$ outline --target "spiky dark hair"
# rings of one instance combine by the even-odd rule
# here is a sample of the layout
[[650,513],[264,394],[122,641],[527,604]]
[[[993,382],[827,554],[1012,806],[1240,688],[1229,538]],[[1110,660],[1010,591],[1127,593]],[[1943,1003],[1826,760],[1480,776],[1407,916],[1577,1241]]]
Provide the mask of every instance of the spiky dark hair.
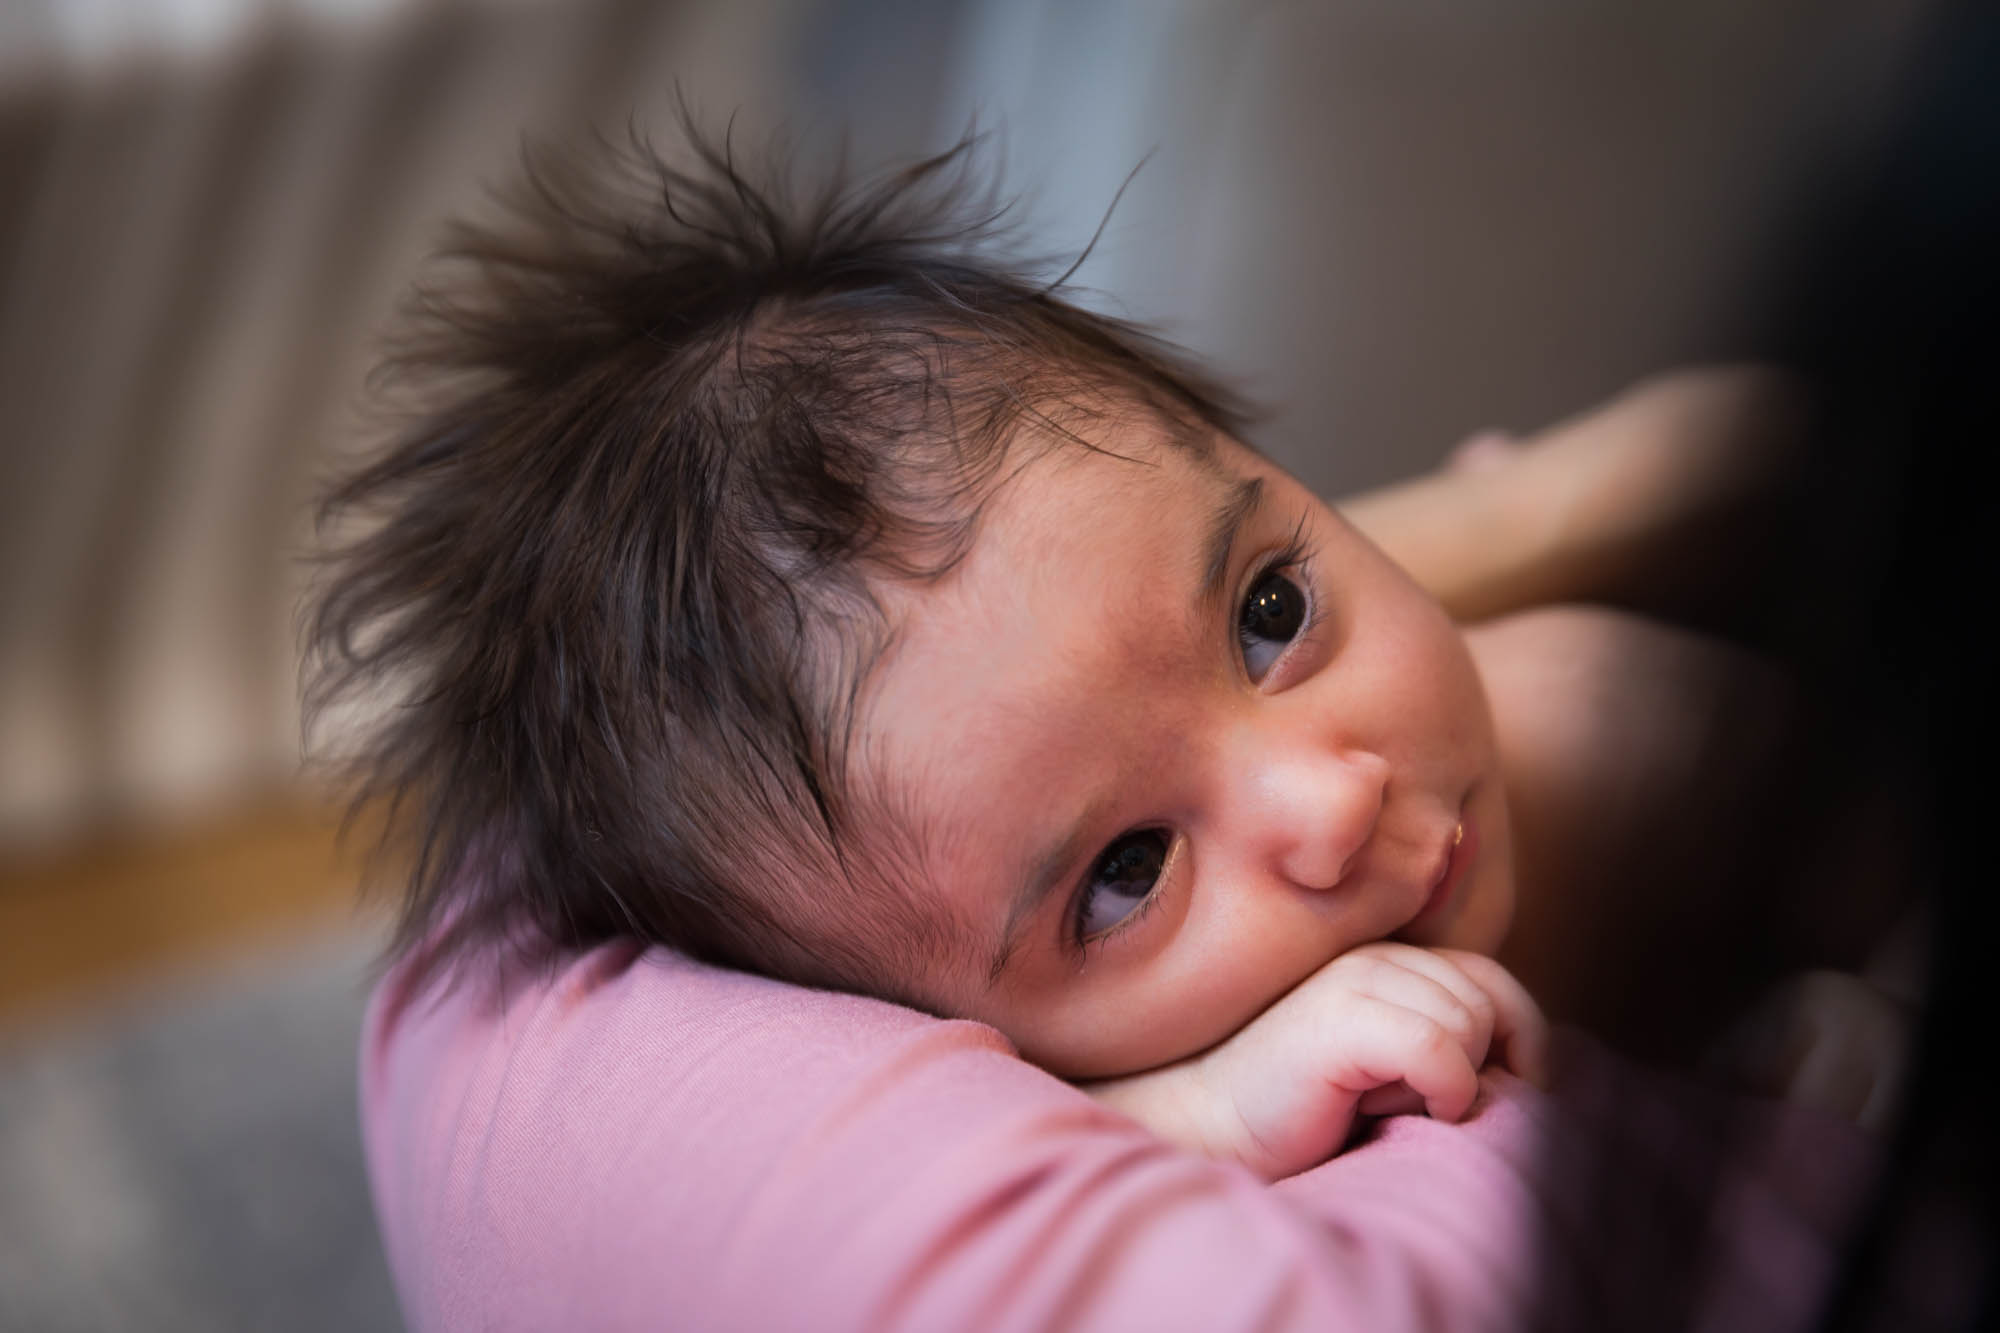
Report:
[[845,749],[855,696],[887,632],[870,589],[883,579],[936,579],[969,548],[982,501],[1022,421],[1060,406],[1113,400],[1196,426],[1233,427],[1235,402],[1145,330],[1074,306],[1029,264],[994,256],[1007,232],[973,139],[887,175],[802,188],[780,149],[755,173],[690,129],[677,166],[639,140],[576,158],[532,157],[503,225],[458,228],[384,368],[391,385],[420,403],[382,452],[327,493],[321,519],[360,519],[362,535],[333,551],[308,619],[308,718],[350,699],[388,700],[343,748],[358,800],[384,812],[409,866],[396,943],[446,961],[506,938],[556,951],[624,936],[794,980],[903,997],[882,961],[902,950],[948,947],[904,889],[844,916],[823,909],[856,887]]

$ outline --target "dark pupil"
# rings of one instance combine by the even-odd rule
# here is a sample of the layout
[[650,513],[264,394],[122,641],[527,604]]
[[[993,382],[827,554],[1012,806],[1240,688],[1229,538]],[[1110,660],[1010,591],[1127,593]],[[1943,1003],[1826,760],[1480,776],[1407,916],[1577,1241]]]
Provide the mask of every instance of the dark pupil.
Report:
[[1098,883],[1115,891],[1136,891],[1136,896],[1144,896],[1158,878],[1164,863],[1164,839],[1159,833],[1142,833],[1122,839],[1107,852],[1097,874]]
[[1302,591],[1289,580],[1276,573],[1264,577],[1253,589],[1242,610],[1241,631],[1245,637],[1278,642],[1289,642],[1299,631],[1303,622],[1305,607]]

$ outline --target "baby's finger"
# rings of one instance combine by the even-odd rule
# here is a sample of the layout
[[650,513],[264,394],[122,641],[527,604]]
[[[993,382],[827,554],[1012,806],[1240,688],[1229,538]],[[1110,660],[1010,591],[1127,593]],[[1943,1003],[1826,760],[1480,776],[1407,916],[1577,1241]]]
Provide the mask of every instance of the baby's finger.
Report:
[[1512,974],[1490,957],[1459,950],[1439,950],[1475,981],[1492,1001],[1494,1015],[1492,1036],[1508,1069],[1535,1087],[1547,1087],[1549,1056],[1549,1030],[1547,1020],[1531,995]]
[[[1383,942],[1355,951],[1356,962],[1368,968],[1358,980],[1360,987],[1418,1008],[1450,1026],[1469,1022],[1463,1034],[1467,1051],[1476,1064],[1484,1064],[1498,1017],[1496,1004],[1485,988],[1459,965],[1459,958],[1476,956],[1457,951],[1431,949],[1395,942]],[[1440,988],[1465,1012],[1462,1018],[1445,1019],[1445,1011],[1433,1005],[1417,1003],[1412,993],[1393,994],[1377,988],[1386,984],[1390,968],[1422,977]]]
[[1376,957],[1358,961],[1348,980],[1355,993],[1418,1013],[1449,1032],[1476,1069],[1485,1062],[1492,1039],[1496,1009],[1485,993],[1445,961],[1418,950],[1411,950],[1426,966],[1421,969],[1405,966],[1400,958]]
[[1422,1014],[1378,999],[1359,996],[1352,1023],[1343,1029],[1340,1062],[1329,1074],[1329,1080],[1359,1100],[1370,1091],[1401,1081],[1421,1097],[1432,1118],[1456,1122],[1469,1110],[1478,1092],[1476,1067],[1455,1037],[1446,1029]]

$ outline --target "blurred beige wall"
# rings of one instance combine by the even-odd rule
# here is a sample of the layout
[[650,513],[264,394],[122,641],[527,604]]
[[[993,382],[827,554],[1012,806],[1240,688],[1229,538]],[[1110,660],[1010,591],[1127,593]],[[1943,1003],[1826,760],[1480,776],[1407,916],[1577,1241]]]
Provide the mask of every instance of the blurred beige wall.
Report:
[[508,175],[521,137],[663,122],[677,81],[717,121],[739,107],[744,131],[787,122],[824,143],[846,126],[863,161],[944,145],[975,116],[1003,132],[1012,183],[1032,191],[1035,234],[1058,253],[1082,247],[1131,167],[1152,152],[1080,278],[1112,307],[1153,320],[1242,377],[1274,410],[1260,442],[1326,492],[1354,489],[1430,464],[1461,434],[1488,423],[1529,428],[1666,364],[1744,349],[1774,209],[1819,151],[1867,135],[1921,6],[1894,0],[1767,0],[1259,3],[1212,0],[896,0],[365,0],[47,0],[0,10],[0,803],[0,852],[265,796],[299,780],[295,611],[312,537],[305,506],[326,469],[353,450],[371,343],[447,215],[483,208],[482,184]]

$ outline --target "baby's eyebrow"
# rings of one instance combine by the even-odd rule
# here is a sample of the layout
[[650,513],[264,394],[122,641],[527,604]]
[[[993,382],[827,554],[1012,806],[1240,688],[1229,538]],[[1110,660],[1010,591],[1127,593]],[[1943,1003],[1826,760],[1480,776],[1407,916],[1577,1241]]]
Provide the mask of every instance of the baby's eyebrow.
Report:
[[1202,578],[1197,599],[1197,609],[1213,612],[1222,595],[1237,535],[1261,502],[1263,483],[1261,478],[1238,479],[1228,490],[1211,515],[1203,548]]

